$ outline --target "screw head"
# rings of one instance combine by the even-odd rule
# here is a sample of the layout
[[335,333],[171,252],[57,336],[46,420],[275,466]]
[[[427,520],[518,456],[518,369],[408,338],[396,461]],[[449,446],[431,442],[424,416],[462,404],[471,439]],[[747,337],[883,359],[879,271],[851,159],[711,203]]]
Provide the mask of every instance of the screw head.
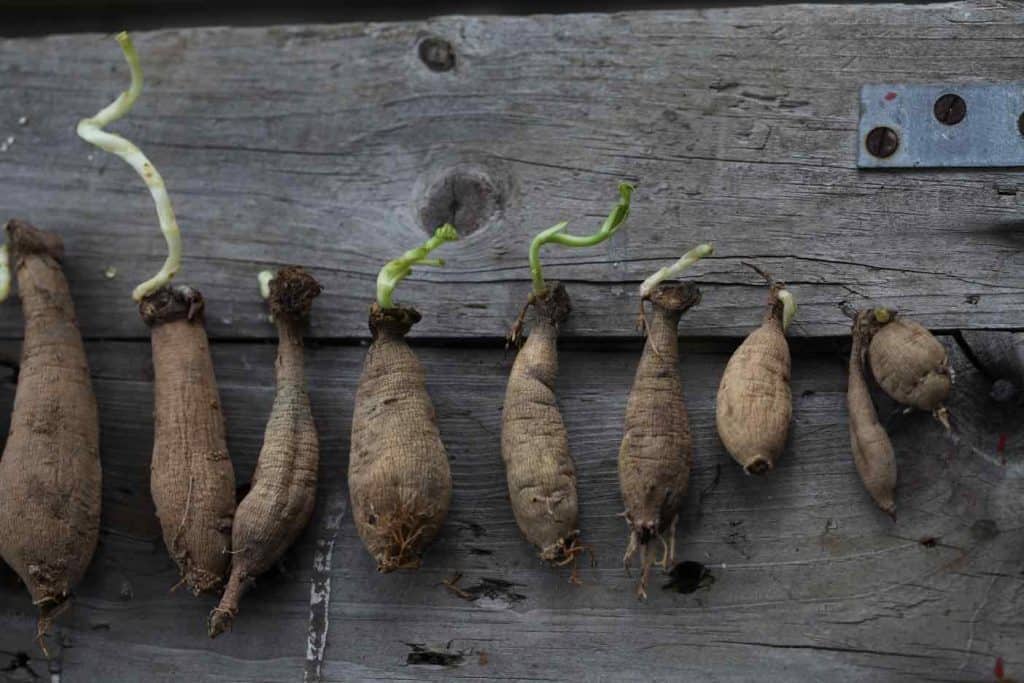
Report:
[[453,69],[456,62],[456,56],[454,48],[450,42],[438,37],[427,37],[419,43],[418,51],[420,59],[431,71],[444,72]]
[[964,118],[966,114],[966,103],[963,98],[958,95],[951,93],[947,93],[938,98],[934,104],[933,111],[935,118],[941,123],[945,125],[955,125],[961,122]]
[[868,134],[865,141],[866,147],[869,153],[878,158],[886,158],[892,155],[897,149],[899,145],[899,139],[897,133],[889,127],[884,126],[880,126],[871,130]]

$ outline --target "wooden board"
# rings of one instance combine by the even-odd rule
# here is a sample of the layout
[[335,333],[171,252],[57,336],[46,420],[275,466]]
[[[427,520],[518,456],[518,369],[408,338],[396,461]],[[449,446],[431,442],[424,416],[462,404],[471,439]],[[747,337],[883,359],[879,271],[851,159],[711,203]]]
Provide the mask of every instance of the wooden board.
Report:
[[[499,419],[510,356],[493,348],[419,348],[452,462],[456,496],[446,525],[419,572],[378,575],[350,523],[345,475],[353,391],[364,351],[360,347],[312,344],[307,362],[314,408],[323,443],[318,515],[286,560],[284,572],[265,577],[245,600],[235,631],[212,642],[205,637],[205,617],[215,602],[168,590],[178,578],[161,542],[148,493],[151,393],[148,347],[138,342],[90,343],[90,357],[101,411],[104,464],[104,523],[100,549],[61,632],[64,645],[50,666],[67,673],[65,680],[226,681],[299,680],[333,681],[454,679],[583,680],[682,680],[757,680],[988,681],[997,657],[1003,657],[1008,675],[1023,672],[1024,605],[1023,408],[999,408],[985,398],[990,384],[946,337],[959,382],[951,407],[961,430],[959,445],[950,445],[931,418],[918,414],[889,420],[900,462],[899,519],[894,523],[875,509],[859,481],[848,450],[843,349],[800,355],[794,366],[795,419],[791,442],[774,475],[762,479],[746,476],[722,451],[714,432],[713,395],[728,354],[699,344],[685,344],[681,368],[696,441],[694,474],[679,532],[678,558],[704,564],[713,578],[689,594],[665,590],[659,574],[646,604],[638,602],[620,562],[626,539],[615,465],[625,401],[639,352],[638,341],[594,350],[563,346],[558,390],[580,476],[582,531],[597,555],[597,567],[581,567],[583,587],[570,586],[567,572],[544,568],[519,534],[508,505],[499,448]],[[272,399],[273,344],[221,343],[213,347],[238,480],[249,480]],[[48,671],[33,643],[35,610],[9,570],[0,571],[0,663],[27,661],[1,674],[0,680],[25,680]],[[325,636],[323,655],[309,654],[312,585],[322,592],[329,583],[327,620],[314,604],[313,641]],[[0,432],[5,432],[14,386],[0,375]],[[457,572],[477,600],[465,602],[441,585]],[[416,653],[417,646],[445,656]],[[448,665],[410,664],[446,660]]]
[[[699,241],[714,241],[718,255],[694,271],[705,284],[705,301],[692,318],[701,335],[739,337],[756,321],[764,294],[760,281],[740,262],[753,260],[790,282],[801,304],[796,336],[839,335],[847,330],[839,303],[883,302],[939,329],[1024,327],[1024,253],[1020,220],[1024,189],[1013,170],[858,172],[855,167],[858,88],[863,82],[1019,79],[1022,16],[1012,5],[984,2],[920,6],[804,6],[514,18],[444,18],[426,22],[233,29],[169,30],[135,35],[148,80],[134,114],[115,127],[145,148],[167,181],[188,241],[182,278],[207,293],[214,337],[264,338],[268,331],[254,285],[257,270],[290,261],[312,267],[328,288],[314,334],[334,338],[366,337],[365,313],[380,264],[421,240],[439,221],[453,218],[467,237],[443,250],[449,266],[420,273],[398,292],[425,312],[418,336],[444,338],[501,337],[529,293],[526,248],[533,233],[566,218],[574,231],[592,231],[615,200],[615,183],[628,179],[638,185],[632,219],[611,241],[591,250],[546,249],[547,274],[570,282],[576,310],[565,331],[571,336],[632,335],[636,286],[647,274]],[[20,216],[64,233],[83,328],[90,337],[140,338],[146,334],[126,297],[134,284],[155,271],[164,257],[151,203],[141,183],[122,161],[92,148],[73,135],[76,121],[97,111],[127,85],[126,67],[111,36],[89,35],[0,40],[0,143],[0,216]],[[419,42],[431,36],[451,42],[454,69],[434,72],[420,57]],[[2,317],[0,336],[18,337],[17,317]]]
[[[263,578],[245,601],[234,632],[210,642],[204,622],[215,601],[170,591],[177,574],[162,544],[148,489],[153,379],[146,332],[126,294],[163,260],[153,210],[142,184],[120,161],[88,147],[72,129],[126,86],[126,69],[109,34],[0,40],[0,218],[17,215],[61,232],[101,410],[104,474],[101,546],[46,662],[33,642],[35,611],[12,571],[0,565],[0,680],[219,681],[483,680],[717,680],[992,681],[999,657],[1007,676],[1024,677],[1024,404],[992,384],[1002,379],[1024,392],[1015,331],[1024,328],[1024,265],[1019,172],[858,172],[855,168],[857,89],[862,82],[1018,79],[1023,17],[1006,3],[972,2],[930,6],[803,6],[263,28],[203,28],[136,34],[148,81],[134,115],[115,127],[145,148],[166,178],[188,241],[183,280],[202,288],[238,481],[251,477],[273,395],[273,335],[254,287],[256,271],[283,263],[304,263],[326,284],[309,334],[308,375],[323,447],[317,516],[278,572]],[[397,293],[425,313],[414,333],[452,462],[456,496],[446,525],[419,572],[378,576],[350,521],[345,475],[352,404],[377,268],[452,217],[465,239],[444,249],[448,267],[416,273]],[[565,330],[558,390],[580,476],[581,525],[598,565],[581,567],[582,587],[541,563],[519,534],[507,502],[498,425],[511,356],[498,343],[530,290],[525,253],[532,233],[565,218],[578,233],[598,226],[623,178],[638,184],[631,221],[610,242],[589,251],[546,249],[546,273],[567,282],[576,308]],[[647,603],[637,602],[620,562],[626,539],[615,465],[625,401],[640,349],[633,326],[638,282],[684,249],[711,239],[718,253],[692,270],[705,298],[684,320],[683,376],[696,442],[696,463],[678,538],[678,556],[711,574],[670,591],[658,575]],[[955,443],[927,415],[901,415],[877,396],[900,459],[899,520],[892,523],[868,500],[850,458],[845,410],[846,320],[838,304],[888,303],[941,332],[957,371]],[[793,329],[795,414],[790,444],[775,474],[765,479],[746,477],[723,452],[714,430],[714,394],[728,355],[760,316],[765,287],[742,262],[753,261],[788,280],[802,305]],[[22,321],[12,301],[0,308],[0,434],[7,433]],[[427,37],[451,41],[454,69],[432,71],[419,54]],[[443,587],[458,572],[469,601]]]

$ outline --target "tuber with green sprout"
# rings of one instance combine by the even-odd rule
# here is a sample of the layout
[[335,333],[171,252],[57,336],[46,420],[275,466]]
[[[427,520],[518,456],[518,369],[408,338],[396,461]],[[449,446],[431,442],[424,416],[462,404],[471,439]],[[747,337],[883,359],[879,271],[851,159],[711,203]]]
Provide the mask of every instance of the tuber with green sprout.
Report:
[[847,398],[851,447],[856,467],[866,489],[879,508],[891,516],[895,516],[895,489],[897,481],[897,468],[893,446],[884,428],[880,423],[865,378],[864,366],[865,354],[873,336],[891,321],[891,312],[883,308],[856,312],[851,333],[852,341],[849,369]]
[[208,625],[209,636],[215,637],[231,627],[237,614],[240,599],[255,578],[269,570],[283,555],[307,525],[314,510],[319,458],[319,440],[305,383],[302,329],[314,299],[321,291],[320,284],[300,267],[285,267],[274,274],[268,270],[260,274],[261,291],[268,304],[279,338],[275,371],[277,390],[250,490],[238,506],[233,520],[231,566],[229,578],[220,604],[211,613]]
[[791,359],[785,333],[796,311],[796,305],[792,294],[765,272],[755,266],[747,264],[766,279],[769,287],[768,301],[762,324],[750,334],[730,357],[720,382],[716,402],[716,420],[717,430],[725,448],[747,473],[764,474],[772,470],[786,443],[792,414],[792,403],[790,383]]
[[[641,318],[646,340],[626,407],[624,433],[618,457],[619,481],[625,507],[624,515],[629,529],[628,545],[623,561],[627,567],[639,548],[641,555],[641,574],[637,587],[637,597],[645,598],[650,561],[649,544],[656,538],[660,540],[664,551],[660,564],[666,569],[673,560],[675,531],[679,511],[687,490],[692,458],[692,439],[679,370],[678,327],[682,314],[701,301],[701,292],[693,283],[661,284],[676,277],[698,260],[713,253],[713,245],[705,244],[692,249],[671,266],[663,268],[646,280],[640,288]],[[652,315],[649,323],[643,309],[645,302],[652,303]]]
[[[38,636],[45,652],[43,640],[52,617],[65,607],[73,589],[85,573],[96,548],[100,526],[101,490],[98,413],[82,339],[77,324],[74,306],[62,268],[63,246],[59,237],[20,220],[11,220],[6,227],[25,323],[20,367],[8,437],[0,461],[0,556],[23,580],[40,612]],[[0,269],[0,301],[8,294],[10,272],[5,244]]]
[[146,183],[156,206],[159,223],[168,247],[168,256],[157,275],[136,287],[132,295],[146,324],[150,327],[154,374],[154,442],[151,469],[151,491],[168,551],[177,564],[184,584],[195,594],[216,590],[222,585],[230,557],[232,520],[235,507],[234,474],[226,443],[224,421],[204,321],[204,299],[200,292],[188,286],[171,286],[170,281],[180,268],[182,253],[181,236],[164,182],[158,171],[134,144],[102,129],[128,113],[141,92],[143,80],[138,56],[127,33],[122,32],[116,38],[131,69],[131,87],[93,117],[82,120],[76,129],[81,138],[126,161]]
[[511,504],[517,524],[525,538],[538,548],[543,561],[562,564],[573,561],[580,551],[575,464],[570,454],[566,429],[556,400],[555,383],[558,367],[557,345],[558,329],[570,313],[570,299],[562,283],[545,281],[541,272],[540,249],[546,243],[579,248],[597,245],[611,237],[628,216],[632,186],[623,182],[619,187],[620,199],[598,232],[588,236],[576,236],[563,233],[568,223],[562,222],[538,234],[530,244],[529,257],[533,288],[526,305],[511,330],[510,343],[518,345],[526,312],[532,307],[534,318],[530,333],[518,353],[509,376],[502,417],[501,446]]
[[413,307],[395,305],[392,301],[394,288],[419,265],[442,266],[444,261],[427,257],[433,250],[458,237],[453,226],[446,224],[421,246],[386,264],[378,274],[376,300],[369,310],[369,326],[372,336],[355,396],[349,464],[349,486],[355,523],[360,537],[381,572],[418,567],[425,548],[438,533],[446,517],[452,494],[452,482],[447,454],[438,429],[434,407],[427,391],[424,370],[404,337],[422,317]]

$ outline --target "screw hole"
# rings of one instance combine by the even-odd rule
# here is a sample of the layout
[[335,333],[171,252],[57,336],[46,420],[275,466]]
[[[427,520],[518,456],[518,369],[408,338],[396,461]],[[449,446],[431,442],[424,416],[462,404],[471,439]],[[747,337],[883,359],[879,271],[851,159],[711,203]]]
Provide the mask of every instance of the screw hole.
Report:
[[422,40],[419,44],[418,51],[420,59],[431,71],[442,72],[449,71],[455,67],[456,59],[455,51],[450,42],[438,37],[429,37]]
[[939,97],[934,104],[933,109],[933,113],[936,119],[941,123],[945,125],[955,125],[960,123],[964,118],[966,114],[966,103],[963,98],[950,92]]
[[1018,130],[1021,135],[1024,136],[1024,113],[1022,113],[1018,119],[1017,126],[1018,124]]
[[897,133],[889,127],[880,126],[871,130],[868,134],[865,141],[867,150],[874,156],[880,158],[886,158],[892,155],[897,149],[899,145],[899,139]]

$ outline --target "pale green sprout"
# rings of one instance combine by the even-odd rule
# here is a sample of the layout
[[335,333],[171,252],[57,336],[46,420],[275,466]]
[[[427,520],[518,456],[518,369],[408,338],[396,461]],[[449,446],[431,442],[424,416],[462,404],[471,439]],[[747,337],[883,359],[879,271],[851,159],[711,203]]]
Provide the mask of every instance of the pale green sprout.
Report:
[[546,286],[542,273],[539,254],[541,246],[548,243],[554,243],[570,247],[590,247],[601,243],[613,235],[628,216],[630,207],[630,200],[634,187],[628,183],[620,183],[618,190],[621,198],[604,222],[599,231],[589,236],[579,236],[563,234],[568,222],[562,222],[539,233],[532,241],[529,250],[529,260],[533,286],[533,293],[538,296],[544,294]]
[[0,302],[3,302],[8,297],[10,290],[10,284],[11,278],[9,264],[9,257],[8,244],[0,245]]
[[269,299],[270,295],[270,287],[269,289],[270,282],[274,277],[274,273],[269,270],[264,270],[259,273],[257,277],[258,278],[260,294],[263,299]]
[[137,146],[122,137],[102,130],[106,126],[118,120],[130,111],[141,91],[143,83],[143,75],[136,51],[126,31],[122,32],[115,37],[124,54],[131,71],[131,84],[128,90],[123,92],[110,104],[95,115],[79,122],[77,132],[80,137],[103,150],[120,157],[136,171],[148,187],[156,207],[160,226],[168,247],[168,255],[162,268],[155,276],[135,288],[131,296],[135,301],[139,301],[169,283],[180,268],[182,253],[182,245],[180,232],[163,179],[159,173]]
[[413,267],[418,265],[439,267],[444,265],[444,261],[440,259],[431,259],[426,257],[430,252],[447,242],[458,240],[458,235],[455,228],[450,224],[445,224],[437,229],[432,237],[419,247],[406,252],[400,257],[387,263],[379,272],[377,279],[377,301],[381,309],[388,309],[393,307],[392,300],[393,291],[397,284],[411,273]]
[[702,258],[712,255],[714,251],[713,244],[701,244],[687,252],[672,265],[662,268],[646,279],[640,287],[641,298],[647,298],[662,281],[676,278],[680,274]]
[[797,311],[797,305],[793,295],[789,290],[783,289],[778,292],[778,298],[783,304],[783,313],[782,326],[784,331],[787,330]]

